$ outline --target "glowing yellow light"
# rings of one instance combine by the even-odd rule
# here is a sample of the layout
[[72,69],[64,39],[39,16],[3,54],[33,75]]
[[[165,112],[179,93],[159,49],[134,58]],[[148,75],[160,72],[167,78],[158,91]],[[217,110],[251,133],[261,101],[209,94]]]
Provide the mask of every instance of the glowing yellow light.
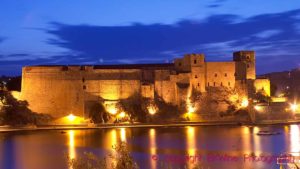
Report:
[[147,107],[149,114],[153,115],[156,114],[157,110],[156,106],[152,105],[151,105]]
[[194,107],[192,102],[190,98],[192,94],[192,88],[189,88],[187,96],[186,104],[186,108],[188,112],[187,113],[188,115],[194,112],[195,112],[195,107]]
[[108,112],[113,115],[115,115],[117,113],[117,109],[114,107],[110,107],[109,109],[108,107]]
[[257,105],[255,107],[254,105],[254,109],[258,111],[261,111],[262,109],[262,107]]
[[195,109],[193,106],[189,105],[188,108],[188,113],[192,113],[196,110]]
[[70,159],[74,159],[76,157],[75,146],[75,138],[74,140],[75,135],[74,137],[75,134],[73,130],[71,130],[68,132],[69,138],[69,155]]
[[76,116],[72,114],[65,116],[55,120],[54,123],[58,124],[69,125],[81,124],[85,123],[84,118],[79,116]]
[[119,118],[123,118],[127,115],[126,114],[125,112],[121,112],[118,116]]
[[67,117],[69,121],[74,121],[76,118],[77,117],[72,114],[68,115]]
[[299,106],[296,104],[291,104],[290,107],[293,112],[296,112],[298,110]]
[[245,97],[242,101],[241,106],[245,108],[248,107],[249,103],[248,99],[246,98]]
[[110,139],[109,140],[111,144],[110,147],[116,145],[117,143],[117,133],[116,129],[112,129],[114,130],[111,130],[110,135]]
[[[156,145],[156,133],[155,128],[154,130],[153,128],[149,130],[149,144],[150,152],[152,156],[157,154]],[[151,160],[151,169],[157,168],[157,161],[155,160]]]
[[239,97],[237,94],[233,94],[235,95],[231,95],[229,98],[230,101],[233,102],[237,102]]
[[122,142],[126,142],[126,129],[125,128],[121,128],[120,131],[121,140]]
[[187,145],[188,155],[195,155],[196,153],[196,142],[195,129],[194,127],[188,126],[186,131],[187,137]]
[[300,130],[298,125],[291,125],[290,132],[290,146],[291,144],[290,148],[291,154],[294,156],[299,156],[300,148],[300,143],[299,145],[300,139]]

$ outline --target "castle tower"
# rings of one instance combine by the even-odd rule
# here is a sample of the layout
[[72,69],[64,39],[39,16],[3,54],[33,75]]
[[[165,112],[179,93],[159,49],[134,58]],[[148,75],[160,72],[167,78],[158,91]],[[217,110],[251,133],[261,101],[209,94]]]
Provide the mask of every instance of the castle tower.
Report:
[[189,54],[191,55],[187,55],[190,57],[191,73],[190,81],[192,85],[193,88],[197,91],[201,92],[205,92],[205,86],[206,82],[205,75],[205,58],[204,54]]
[[256,79],[256,75],[255,52],[253,51],[239,51],[233,53],[233,59],[237,64],[236,68],[237,68],[236,72],[236,76],[237,80],[245,80],[252,79],[252,80]]

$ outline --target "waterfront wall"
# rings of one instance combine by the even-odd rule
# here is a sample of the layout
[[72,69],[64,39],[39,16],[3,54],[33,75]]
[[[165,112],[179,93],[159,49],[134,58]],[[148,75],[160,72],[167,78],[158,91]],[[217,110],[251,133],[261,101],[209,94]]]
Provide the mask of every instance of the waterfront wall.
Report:
[[[226,88],[234,90],[238,90],[241,97],[248,97],[250,92],[263,88],[269,93],[270,86],[268,80],[258,79],[253,79],[255,75],[255,53],[250,51],[234,53],[233,61],[219,62],[205,62],[204,54],[187,54],[183,58],[175,59],[174,64],[158,64],[136,65],[117,65],[71,66],[28,66],[23,68],[22,73],[22,86],[21,99],[27,100],[31,109],[36,112],[41,113],[50,114],[55,117],[62,117],[71,114],[84,117],[88,115],[91,103],[96,102],[113,104],[117,102],[121,99],[125,99],[137,93],[147,98],[153,99],[156,97],[160,97],[166,102],[180,107],[184,107],[191,94],[192,89],[202,93],[207,92],[207,87]],[[249,86],[254,89],[249,90]]]

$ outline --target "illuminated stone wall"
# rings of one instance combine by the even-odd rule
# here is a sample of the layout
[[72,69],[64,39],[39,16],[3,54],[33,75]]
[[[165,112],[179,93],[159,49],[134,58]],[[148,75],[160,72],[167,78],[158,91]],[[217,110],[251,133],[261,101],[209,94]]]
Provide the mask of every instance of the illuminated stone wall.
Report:
[[216,87],[223,87],[234,88],[235,86],[235,62],[209,62],[206,64],[207,68],[207,86]]
[[[144,97],[154,99],[155,96],[160,97],[166,102],[175,105],[182,105],[186,102],[192,87],[201,93],[205,92],[208,86],[236,88],[241,94],[247,96],[249,91],[247,85],[249,80],[255,79],[255,53],[250,51],[234,53],[233,61],[225,62],[205,62],[204,54],[189,54],[179,59],[175,59],[174,64],[143,65],[81,66],[31,66],[23,68],[22,77],[22,87],[21,98],[28,101],[31,109],[36,112],[50,114],[56,117],[66,116],[72,114],[79,116],[86,116],[90,106],[94,102],[116,103],[119,99],[125,99],[136,93],[140,94]],[[253,82],[257,90],[264,88],[269,95],[270,87],[268,81],[262,79]]]
[[24,67],[22,75],[22,88],[21,99],[27,100],[29,104],[30,109],[36,112],[41,113],[51,114],[55,117],[59,117],[64,116],[71,113],[75,115],[82,116],[83,110],[83,92],[82,83],[80,79],[78,79],[78,72],[71,71],[62,71],[62,67]]
[[254,82],[255,93],[256,92],[264,91],[264,92],[267,96],[271,96],[270,85],[270,80],[268,79],[256,79]]

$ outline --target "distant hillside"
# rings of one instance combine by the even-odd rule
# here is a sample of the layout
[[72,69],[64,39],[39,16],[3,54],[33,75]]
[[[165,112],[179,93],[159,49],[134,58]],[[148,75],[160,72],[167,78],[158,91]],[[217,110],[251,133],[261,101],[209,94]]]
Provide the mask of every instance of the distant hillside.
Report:
[[[272,86],[273,84],[273,91],[272,93],[277,96],[285,93],[287,94],[296,95],[300,95],[300,68],[296,69],[294,69],[290,71],[276,72],[266,74],[262,75],[259,75],[258,78],[264,78],[262,77],[268,78],[270,79]],[[276,90],[275,92],[274,90],[275,88]]]

